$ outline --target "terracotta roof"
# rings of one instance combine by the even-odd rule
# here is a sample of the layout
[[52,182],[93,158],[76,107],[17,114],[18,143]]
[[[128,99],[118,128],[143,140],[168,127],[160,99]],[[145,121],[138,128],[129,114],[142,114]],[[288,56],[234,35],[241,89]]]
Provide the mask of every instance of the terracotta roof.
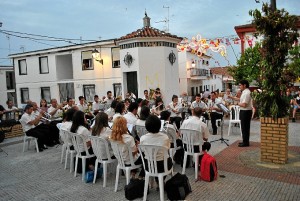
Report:
[[232,67],[213,67],[215,68],[210,68],[212,74],[216,74],[225,76],[229,76],[229,74],[227,70]]
[[160,37],[164,37],[173,38],[177,39],[181,41],[182,39],[182,38],[175,35],[173,35],[169,33],[164,32],[152,27],[144,27],[141,29],[139,29],[131,33],[121,37],[116,40],[120,41],[118,40],[123,40],[135,38],[143,38]]

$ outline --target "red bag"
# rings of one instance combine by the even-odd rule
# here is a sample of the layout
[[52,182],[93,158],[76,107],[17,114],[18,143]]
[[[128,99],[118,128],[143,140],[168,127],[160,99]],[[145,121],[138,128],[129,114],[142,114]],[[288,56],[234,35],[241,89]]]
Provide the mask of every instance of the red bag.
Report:
[[218,175],[217,165],[216,161],[214,157],[210,155],[205,152],[204,153],[204,154],[200,156],[199,161],[199,169],[200,169],[198,177],[199,180],[209,181],[210,182],[217,179]]

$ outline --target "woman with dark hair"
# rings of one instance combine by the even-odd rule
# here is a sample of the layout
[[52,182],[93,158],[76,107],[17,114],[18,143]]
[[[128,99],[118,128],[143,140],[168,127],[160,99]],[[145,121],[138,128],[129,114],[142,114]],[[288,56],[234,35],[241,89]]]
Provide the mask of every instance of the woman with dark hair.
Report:
[[[113,151],[109,142],[108,141],[109,138],[112,132],[113,131],[109,128],[108,121],[108,116],[107,114],[103,112],[99,112],[96,117],[95,122],[95,124],[92,129],[92,135],[94,136],[98,136],[106,140],[107,140],[110,153],[110,157],[114,156],[113,155]],[[101,146],[101,153],[106,153],[105,146]],[[102,156],[102,158],[108,157],[106,156]]]
[[[93,154],[93,151],[91,146],[91,142],[89,138],[90,132],[85,126],[87,125],[84,112],[83,112],[79,110],[74,113],[72,120],[72,125],[70,130],[73,134],[74,133],[81,135],[84,141],[83,143],[86,143],[88,150],[89,154]],[[97,157],[92,157],[94,158],[88,158],[86,162],[87,166],[91,171],[92,169],[93,171],[96,158]],[[79,144],[79,151],[80,151],[82,155],[86,155],[85,151],[84,146],[83,144]]]
[[113,100],[109,109],[108,108],[105,112],[108,116],[109,121],[111,121],[112,120],[115,113],[115,109],[117,104],[118,104],[118,101],[117,100]]
[[145,126],[145,122],[147,118],[150,114],[150,110],[149,107],[145,106],[144,105],[141,109],[140,117],[139,118],[136,122],[136,125]]
[[41,99],[40,104],[40,110],[45,111],[43,112],[48,112],[48,110],[47,101],[45,99]]
[[112,119],[113,121],[117,118],[115,117],[122,116],[124,114],[125,108],[125,104],[121,102],[118,102],[115,109],[115,114],[114,114]]
[[151,111],[151,114],[153,114],[157,116],[159,116],[161,112],[162,111],[164,110],[164,106],[163,101],[160,97],[156,98],[155,103],[156,104],[152,107]]
[[71,125],[72,127],[72,122],[73,116],[76,111],[74,108],[72,108],[68,109],[64,114],[64,118],[63,121],[60,126],[60,130],[65,130],[70,131]]

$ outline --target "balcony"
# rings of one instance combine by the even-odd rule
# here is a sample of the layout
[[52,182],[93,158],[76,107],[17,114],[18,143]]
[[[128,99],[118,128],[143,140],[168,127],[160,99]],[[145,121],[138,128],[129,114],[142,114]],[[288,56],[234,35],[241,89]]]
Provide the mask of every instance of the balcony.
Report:
[[208,76],[210,76],[209,70],[200,68],[190,68],[190,75],[191,79],[199,79],[203,80],[207,79]]

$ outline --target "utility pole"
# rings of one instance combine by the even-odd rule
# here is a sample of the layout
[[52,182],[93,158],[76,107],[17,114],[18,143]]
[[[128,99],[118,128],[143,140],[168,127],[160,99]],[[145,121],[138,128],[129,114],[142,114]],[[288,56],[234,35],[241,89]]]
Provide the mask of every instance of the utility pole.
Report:
[[276,0],[271,0],[271,5],[270,6],[273,12],[276,10]]

